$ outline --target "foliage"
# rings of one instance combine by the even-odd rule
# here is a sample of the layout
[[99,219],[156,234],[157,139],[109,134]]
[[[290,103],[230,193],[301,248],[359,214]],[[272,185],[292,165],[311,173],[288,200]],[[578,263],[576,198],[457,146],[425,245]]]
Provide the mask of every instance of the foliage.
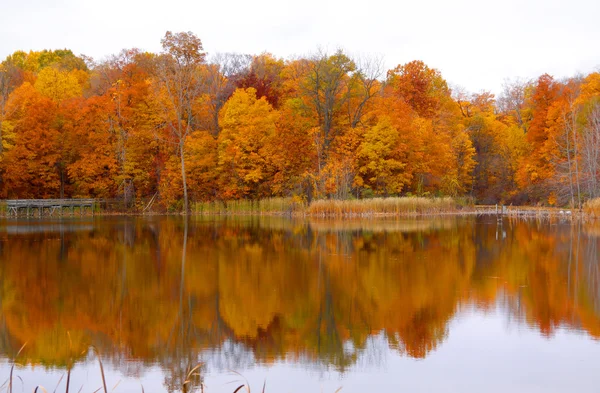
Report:
[[17,51],[0,63],[0,195],[17,198],[90,196],[121,199],[127,207],[139,206],[142,199],[156,199],[163,208],[178,206],[187,212],[191,202],[297,196],[305,200],[396,195],[468,196],[480,203],[523,203],[579,206],[600,194],[600,73],[559,81],[546,74],[533,81],[509,81],[498,98],[486,90],[472,95],[460,88],[451,89],[439,71],[418,60],[399,65],[385,73],[379,58],[351,57],[341,49],[329,54],[323,50],[287,61],[266,53],[254,56],[229,53],[206,56],[201,40],[191,32],[167,33],[161,41],[164,50],[159,55],[129,48],[97,64],[68,50]]

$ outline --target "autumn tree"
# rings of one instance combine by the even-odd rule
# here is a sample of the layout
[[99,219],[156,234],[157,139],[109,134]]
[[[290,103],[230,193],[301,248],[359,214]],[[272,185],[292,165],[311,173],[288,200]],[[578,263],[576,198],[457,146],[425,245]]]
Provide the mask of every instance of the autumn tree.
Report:
[[217,140],[207,131],[199,131],[191,135],[185,153],[187,157],[186,159],[189,183],[192,196],[197,200],[213,200],[219,197],[217,164],[218,160],[218,149]]
[[407,147],[401,144],[400,137],[398,130],[393,127],[389,118],[380,118],[378,124],[366,131],[364,138],[357,153],[359,169],[359,173],[356,181],[358,186],[373,190],[375,194],[390,195],[397,194],[401,192],[410,179],[404,170],[406,163],[402,162],[403,151]]
[[82,91],[81,87],[77,78],[74,74],[50,67],[46,67],[40,71],[34,86],[41,94],[53,100],[59,105],[63,101],[72,98],[80,96]]
[[340,50],[331,55],[320,51],[304,62],[305,75],[300,85],[301,90],[306,96],[318,120],[325,153],[331,143],[334,136],[334,128],[336,117],[342,109],[348,98],[347,90],[349,74],[356,70],[355,62]]
[[252,87],[248,89],[237,89],[221,111],[221,118],[222,130],[219,136],[218,143],[222,190],[224,198],[258,197],[270,195],[270,184],[272,173],[271,157],[267,155],[267,146],[274,135],[277,115],[265,98],[257,99],[256,92]]
[[122,195],[126,206],[131,206],[135,197],[148,196],[156,193],[159,169],[156,160],[160,148],[154,131],[160,123],[160,109],[152,96],[151,76],[154,70],[154,58],[151,54],[143,53],[136,49],[126,50],[98,65],[94,71],[95,87],[100,96],[109,97],[106,116],[109,130],[114,134],[115,145],[114,152],[119,168],[115,181],[118,185],[118,194]]
[[4,149],[3,137],[6,126],[2,123],[8,114],[6,108],[9,97],[12,91],[22,83],[22,76],[20,71],[15,64],[8,60],[1,62],[0,65],[0,160]]
[[71,115],[66,119],[66,128],[70,139],[69,143],[72,147],[71,158],[66,166],[67,172],[73,184],[73,197],[84,197],[108,198],[116,194],[119,166],[114,152],[116,143],[116,136],[106,124],[106,114],[109,110],[109,97],[94,97],[84,101],[83,99],[72,103],[68,109]]
[[56,164],[56,168],[59,174],[60,180],[60,197],[63,198],[65,194],[66,174],[68,147],[68,142],[69,136],[63,128],[63,103],[68,100],[81,96],[82,90],[81,83],[85,83],[85,77],[78,77],[78,70],[68,71],[63,71],[53,66],[48,66],[39,71],[34,87],[43,95],[51,99],[55,104],[59,110],[57,114],[57,120],[54,124],[55,128],[58,133],[58,143],[60,158]]
[[195,120],[194,106],[201,93],[201,85],[199,67],[205,62],[205,55],[200,39],[191,32],[173,33],[167,32],[161,42],[163,49],[163,55],[159,58],[158,73],[160,90],[159,94],[163,109],[162,115],[166,126],[175,140],[180,161],[184,201],[184,212],[186,215],[189,211],[188,191],[185,166],[185,143],[187,138],[195,129],[196,124]]
[[531,113],[531,119],[527,126],[527,132],[526,137],[529,144],[530,154],[525,158],[519,170],[518,176],[519,184],[522,188],[529,188],[532,199],[538,201],[549,196],[548,190],[544,188],[545,183],[554,173],[552,162],[552,156],[557,153],[555,151],[556,147],[550,138],[548,130],[548,112],[554,101],[558,97],[559,86],[550,75],[545,74],[537,79],[534,91],[530,99]]
[[7,109],[7,104],[11,93],[22,84],[23,80],[22,72],[9,58],[0,64],[0,186],[3,182],[3,174],[5,167],[3,164],[5,150],[13,145],[15,140],[14,127],[14,123],[4,121],[12,115]]
[[[274,172],[272,190],[275,195],[287,195],[294,194],[304,196],[309,200],[313,197],[315,178],[314,174],[317,166],[317,152],[314,146],[314,139],[312,134],[314,130],[310,111],[307,111],[300,98],[289,99],[280,107],[276,125],[275,134],[266,147],[269,156],[274,167]],[[269,97],[263,96],[267,101]]]
[[356,157],[364,138],[363,127],[358,128],[344,127],[339,135],[336,136],[329,148],[327,159],[318,179],[325,194],[328,198],[342,199],[346,199],[357,190],[356,176],[358,172],[358,167]]
[[35,90],[27,81],[12,93],[7,106],[11,116],[7,119],[14,133],[14,139],[11,143],[10,149],[6,151],[2,163],[4,170],[3,186],[5,195],[10,198],[50,198],[59,196],[61,181],[56,166],[61,157],[58,147],[59,134],[54,127],[57,113],[56,104]]
[[[464,187],[458,183],[458,170],[455,166],[462,161],[457,160],[451,147],[453,138],[457,132],[457,125],[460,120],[460,112],[458,107],[452,98],[450,89],[438,70],[429,67],[421,61],[415,61],[398,66],[388,72],[384,94],[386,105],[390,108],[390,102],[399,101],[412,112],[408,114],[404,108],[401,113],[409,117],[409,121],[403,127],[407,132],[401,132],[407,146],[407,171],[413,175],[409,190],[418,194],[426,193],[444,188],[456,192]],[[392,119],[397,116],[392,115]]]
[[576,137],[579,136],[580,142],[579,155],[579,159],[581,163],[581,184],[584,192],[588,198],[596,198],[600,196],[600,152],[599,148],[600,144],[600,73],[595,72],[588,75],[582,82],[580,87],[579,94],[574,103],[578,109],[577,130]]
[[600,102],[597,99],[586,108],[586,118],[583,129],[583,144],[581,153],[583,170],[584,174],[583,179],[583,183],[589,198],[598,198],[600,195]]
[[547,118],[548,147],[552,152],[549,160],[553,168],[553,175],[548,180],[547,187],[551,189],[552,195],[559,204],[569,204],[573,207],[582,206],[581,191],[579,149],[580,140],[578,120],[581,107],[576,103],[581,84],[580,80],[573,78],[560,84],[558,94],[556,98],[548,109]]
[[531,83],[520,80],[507,80],[503,85],[503,89],[497,101],[498,107],[501,113],[513,117],[518,126],[522,128],[526,134],[528,123],[531,119],[531,112],[526,103],[531,91]]
[[76,56],[72,51],[67,49],[45,50],[39,51],[31,51],[27,52],[21,51],[16,51],[7,57],[5,61],[12,64],[21,70],[29,73],[36,74],[46,67],[53,67],[63,71],[69,72],[77,70],[86,72],[88,69],[84,55]]
[[282,73],[285,66],[284,61],[276,58],[272,55],[268,53],[264,53],[253,57],[248,71],[236,78],[236,83],[238,88],[252,88],[256,89],[256,94],[258,98],[265,97],[270,104],[277,110],[282,103],[283,89],[283,80]]
[[202,68],[203,82],[203,98],[202,102],[208,111],[208,115],[207,128],[216,139],[220,131],[219,116],[220,110],[239,84],[238,80],[244,77],[247,72],[251,60],[251,56],[234,53],[217,53],[209,59],[208,63]]
[[474,148],[472,181],[467,183],[472,186],[468,191],[479,201],[486,203],[495,203],[509,200],[513,195],[515,189],[514,178],[514,161],[511,154],[509,125],[501,121],[496,113],[496,104],[494,95],[484,91],[480,93],[470,94],[463,91],[456,93],[455,97],[463,116],[461,123]]
[[352,75],[348,83],[347,115],[350,127],[355,128],[361,123],[365,114],[369,112],[373,103],[374,99],[381,91],[381,85],[380,80],[385,74],[383,66],[383,59],[379,57],[360,56],[355,60],[356,70]]
[[415,110],[419,116],[426,118],[432,118],[436,116],[450,96],[450,91],[446,82],[442,77],[438,70],[430,68],[421,61],[413,61],[403,65],[399,65],[395,69],[388,71],[388,83],[392,86],[397,97],[403,100]]

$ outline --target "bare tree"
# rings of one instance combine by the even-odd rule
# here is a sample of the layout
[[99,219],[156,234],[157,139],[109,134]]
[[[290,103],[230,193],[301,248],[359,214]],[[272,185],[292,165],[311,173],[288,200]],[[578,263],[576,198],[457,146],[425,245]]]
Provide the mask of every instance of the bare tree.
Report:
[[356,70],[349,81],[348,94],[348,117],[351,127],[354,128],[361,122],[367,103],[380,92],[380,85],[379,80],[386,74],[382,57],[359,56],[354,59]]
[[467,92],[463,86],[452,86],[451,88],[452,92],[452,96],[454,100],[457,104],[460,110],[463,117],[467,118],[471,117],[471,94]]
[[580,106],[575,102],[579,92],[580,83],[575,79],[564,82],[565,88],[562,93],[566,101],[566,105],[562,110],[560,114],[560,120],[562,124],[562,133],[554,138],[559,154],[554,159],[556,171],[555,191],[560,201],[564,201],[568,199],[571,206],[581,208],[581,204],[582,200],[579,161],[579,138],[578,133],[579,128],[577,120],[580,114]]
[[208,127],[212,135],[216,137],[220,131],[219,118],[219,112],[225,103],[235,90],[237,79],[244,75],[248,72],[252,59],[251,55],[247,55],[232,53],[218,53],[211,57],[205,67],[204,91],[208,96],[208,104],[210,112],[210,119]]
[[0,155],[2,155],[4,150],[3,143],[3,122],[7,116],[6,105],[10,94],[15,88],[21,84],[22,78],[17,67],[9,61],[0,62]]
[[600,196],[599,182],[600,170],[600,103],[597,102],[591,107],[587,116],[587,120],[583,130],[583,141],[581,150],[582,158],[582,163],[584,174],[584,180],[589,198],[595,198]]
[[10,90],[10,82],[11,78],[4,64],[0,64],[0,156],[3,152],[3,122],[5,115],[5,109],[9,94]]
[[325,147],[324,152],[326,153],[332,137],[332,132],[335,116],[342,107],[348,98],[347,89],[349,74],[356,70],[356,66],[354,62],[339,49],[331,56],[320,49],[316,54],[310,57],[307,62],[302,62],[306,68],[305,73],[305,79],[301,87],[306,95],[311,99],[312,105],[317,114],[318,119],[323,141]]
[[526,124],[529,119],[526,118],[524,111],[526,96],[526,90],[529,83],[518,79],[514,81],[506,80],[503,86],[503,91],[497,100],[498,109],[503,113],[514,116],[515,119],[520,127],[527,133],[527,126]]
[[185,160],[184,147],[186,139],[194,130],[195,121],[194,104],[201,94],[200,67],[205,61],[205,55],[200,39],[191,32],[173,33],[167,32],[161,42],[163,49],[163,53],[159,61],[157,73],[159,78],[161,91],[165,97],[166,105],[163,105],[163,113],[165,122],[171,133],[175,137],[180,157],[184,197],[184,214],[188,214],[189,210],[188,194],[185,167]]

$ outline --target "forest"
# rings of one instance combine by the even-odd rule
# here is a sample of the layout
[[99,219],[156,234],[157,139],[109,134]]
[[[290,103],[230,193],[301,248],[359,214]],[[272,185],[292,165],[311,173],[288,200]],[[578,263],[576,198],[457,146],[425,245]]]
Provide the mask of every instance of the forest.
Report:
[[502,203],[580,207],[584,202],[600,196],[600,72],[558,80],[546,74],[532,80],[507,80],[498,97],[488,91],[468,92],[459,87],[450,87],[439,71],[417,60],[386,70],[383,59],[376,56],[351,56],[342,50],[322,51],[284,60],[271,54],[205,53],[200,38],[191,32],[165,33],[160,54],[128,48],[99,62],[68,50],[16,51],[0,64],[0,198],[70,198],[85,197],[118,199],[133,209],[153,197],[165,209],[189,211],[190,202],[292,197],[302,200],[364,198],[379,196],[469,196],[479,204]]

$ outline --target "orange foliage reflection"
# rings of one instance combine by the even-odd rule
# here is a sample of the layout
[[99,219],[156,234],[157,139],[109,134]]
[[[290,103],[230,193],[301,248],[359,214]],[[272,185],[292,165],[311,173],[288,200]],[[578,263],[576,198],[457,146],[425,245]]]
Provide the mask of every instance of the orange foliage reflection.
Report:
[[550,336],[557,327],[580,329],[600,338],[600,268],[596,231],[578,226],[506,221],[501,224],[485,219],[460,219],[356,221],[292,221],[281,218],[252,218],[220,219],[192,218],[187,226],[180,217],[126,218],[30,224],[7,223],[0,228],[0,258],[1,352],[11,357],[25,341],[29,343],[23,354],[29,363],[65,367],[80,359],[91,344],[98,346],[105,356],[126,357],[147,362],[159,362],[167,368],[183,358],[192,360],[203,350],[220,348],[227,343],[240,344],[261,363],[282,359],[303,359],[337,366],[341,371],[353,363],[371,336],[384,334],[390,347],[412,357],[423,358],[444,341],[449,323],[461,307],[474,305],[482,310],[499,306],[524,323]]

